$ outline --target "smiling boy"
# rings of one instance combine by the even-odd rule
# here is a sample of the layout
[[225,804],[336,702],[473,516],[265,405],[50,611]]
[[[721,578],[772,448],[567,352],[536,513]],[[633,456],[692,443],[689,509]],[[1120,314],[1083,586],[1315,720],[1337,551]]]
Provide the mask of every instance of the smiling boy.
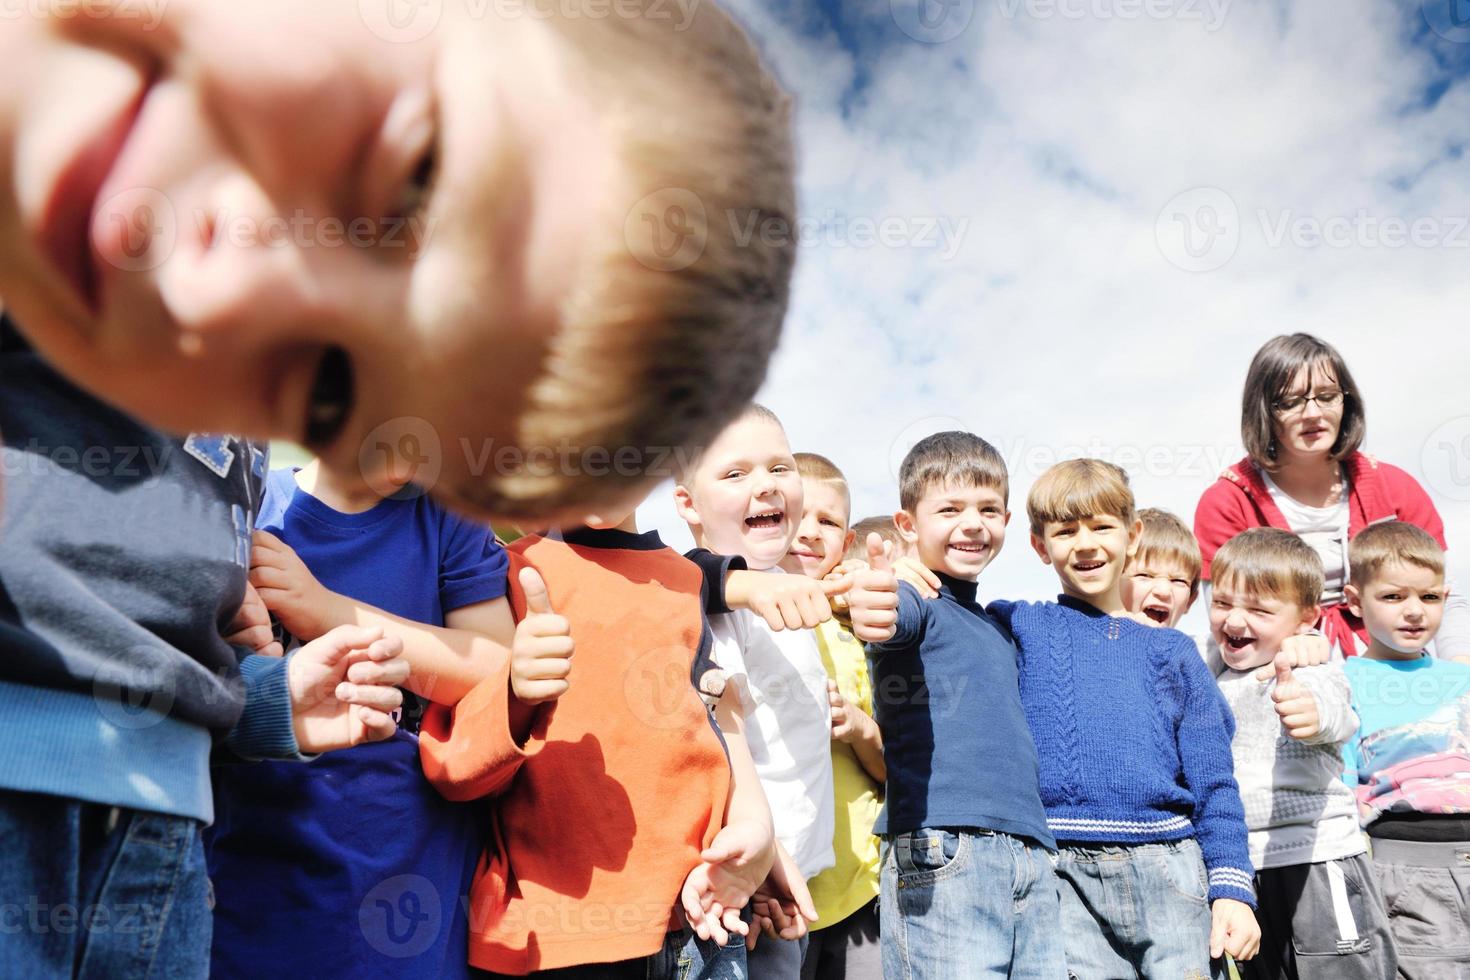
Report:
[[[724,669],[739,692],[752,757],[771,807],[777,839],[804,881],[833,865],[834,797],[830,743],[831,733],[826,671],[811,630],[780,630],[746,609],[711,616],[715,663]],[[805,506],[802,481],[782,424],[768,408],[752,404],[708,445],[674,489],[675,505],[702,549],[743,558],[750,570],[784,576],[780,565],[791,545]],[[750,954],[750,975],[775,980],[798,977],[806,944],[804,934],[799,941],[760,940]]]
[[[1357,818],[1353,797],[1343,782],[1343,747],[1359,726],[1340,662],[1293,670],[1277,657],[1286,640],[1309,629],[1319,618],[1324,577],[1320,555],[1296,534],[1273,528],[1255,528],[1229,539],[1215,555],[1209,616],[1212,640],[1227,666],[1217,681],[1237,724],[1231,749],[1248,827],[1262,937],[1259,956],[1240,967],[1244,980],[1375,979],[1395,975],[1395,952]],[[1275,684],[1261,684],[1254,673],[1275,661]]]
[[1016,649],[1007,631],[977,602],[977,579],[1003,547],[1007,522],[1008,473],[998,452],[989,443],[967,432],[941,432],[918,442],[902,463],[897,528],[940,583],[940,598],[926,602],[908,582],[895,585],[888,552],[875,532],[867,539],[871,569],[860,572],[850,597],[855,634],[866,641],[887,773],[887,798],[874,832],[886,839],[881,882],[881,938],[884,976],[990,976],[1045,979],[1065,976],[1060,913],[1049,853],[1054,846],[1037,791],[1037,760],[1018,695]]
[[993,602],[987,610],[1010,629],[1020,649],[1020,693],[1040,761],[1040,787],[1048,826],[1059,842],[1057,865],[1068,968],[1078,978],[1132,975],[1163,980],[1224,974],[1222,953],[1244,960],[1254,954],[1258,939],[1245,826],[1229,748],[1234,726],[1228,709],[1193,642],[1177,630],[1148,627],[1130,618],[1122,599],[1123,569],[1136,550],[1140,528],[1125,472],[1100,460],[1082,459],[1060,463],[1040,475],[1027,497],[1032,547],[1056,571],[1063,591],[1055,603]]
[[[794,211],[787,101],[738,27],[711,2],[681,18],[659,0],[623,2],[611,18],[591,0],[569,0],[545,18],[463,0],[433,4],[436,20],[408,32],[354,0],[224,2],[173,0],[147,18],[122,0],[77,6],[60,2],[0,22],[0,296],[35,344],[61,370],[130,413],[169,429],[226,431],[301,441],[338,470],[375,467],[375,443],[409,437],[438,473],[436,496],[479,513],[578,521],[599,501],[637,502],[666,448],[706,440],[759,386],[785,314],[793,244],[737,240],[725,214],[790,224]],[[567,462],[537,464],[552,448]]]

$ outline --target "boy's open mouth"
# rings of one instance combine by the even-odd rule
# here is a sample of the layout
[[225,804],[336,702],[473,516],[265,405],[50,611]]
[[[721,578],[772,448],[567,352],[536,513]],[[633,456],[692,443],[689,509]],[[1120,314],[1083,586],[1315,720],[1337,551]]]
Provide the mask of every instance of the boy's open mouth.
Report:
[[1154,621],[1160,624],[1164,624],[1168,622],[1171,612],[1170,608],[1166,605],[1162,604],[1151,603],[1145,605],[1142,610],[1144,614]]
[[1255,642],[1255,638],[1248,636],[1237,636],[1233,637],[1228,635],[1225,638],[1227,646],[1234,651],[1241,651]]
[[778,510],[759,513],[746,519],[747,526],[754,529],[771,528],[779,527],[784,518],[784,512]]
[[1416,639],[1422,636],[1425,632],[1425,628],[1421,626],[1405,626],[1398,628],[1398,632],[1402,635],[1411,639]]
[[1105,568],[1106,562],[1098,560],[1099,561],[1081,561],[1074,563],[1072,567],[1077,571],[1083,573],[1089,573]]
[[955,550],[972,554],[977,554],[983,552],[986,548],[985,544],[978,542],[953,542],[948,546]]

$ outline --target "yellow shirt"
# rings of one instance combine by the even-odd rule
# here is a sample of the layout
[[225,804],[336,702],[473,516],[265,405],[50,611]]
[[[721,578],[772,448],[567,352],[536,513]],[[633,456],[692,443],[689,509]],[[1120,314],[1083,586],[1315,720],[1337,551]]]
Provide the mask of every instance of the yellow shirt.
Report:
[[[818,914],[817,929],[835,925],[873,900],[879,893],[880,845],[872,830],[882,806],[884,787],[866,772],[851,744],[835,741],[831,742],[835,801],[835,865],[807,882]],[[846,702],[873,714],[872,691],[863,645],[835,621],[827,621],[814,630],[825,670],[836,682]]]

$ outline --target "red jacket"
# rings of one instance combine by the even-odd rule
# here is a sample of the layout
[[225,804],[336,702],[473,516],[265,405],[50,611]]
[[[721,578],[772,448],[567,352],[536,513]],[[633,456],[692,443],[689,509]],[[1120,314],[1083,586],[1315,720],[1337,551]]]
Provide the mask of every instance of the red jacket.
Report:
[[[1255,527],[1268,526],[1290,531],[1290,525],[1272,499],[1258,466],[1248,457],[1226,470],[1203,494],[1196,509],[1194,529],[1203,556],[1202,576],[1208,580],[1214,555],[1223,544],[1239,532]],[[1360,451],[1343,461],[1349,478],[1349,538],[1371,524],[1397,519],[1419,526],[1445,547],[1443,522],[1428,495],[1414,478],[1406,472]],[[1351,615],[1343,604],[1324,607],[1320,628],[1350,656],[1358,653],[1357,640],[1369,641],[1361,620]]]

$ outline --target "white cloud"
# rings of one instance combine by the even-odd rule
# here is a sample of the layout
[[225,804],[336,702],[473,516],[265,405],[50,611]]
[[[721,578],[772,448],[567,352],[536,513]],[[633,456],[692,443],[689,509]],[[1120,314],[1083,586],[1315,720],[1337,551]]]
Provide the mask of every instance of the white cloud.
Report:
[[[746,0],[735,7],[797,99],[802,214],[847,216],[848,228],[802,248],[787,332],[761,397],[785,419],[794,447],[828,454],[851,475],[859,515],[896,508],[891,447],[922,418],[955,417],[1010,455],[1016,516],[1006,550],[982,581],[982,595],[1041,597],[1055,592],[1055,581],[1024,542],[1024,494],[1046,452],[1138,450],[1134,484],[1141,504],[1167,507],[1187,518],[1220,464],[1238,456],[1238,400],[1246,366],[1260,342],[1278,333],[1307,330],[1338,346],[1355,372],[1369,411],[1368,450],[1422,478],[1445,518],[1453,552],[1470,554],[1470,440],[1465,373],[1470,364],[1469,306],[1470,184],[1450,149],[1470,142],[1470,85],[1454,85],[1432,109],[1420,108],[1437,71],[1428,51],[1411,43],[1417,8],[1368,0],[1290,5],[1200,0],[974,0],[967,29],[943,45],[910,41],[894,25],[887,0],[851,6],[848,29],[881,42],[845,48],[835,33],[798,32],[768,8]],[[1214,271],[1187,272],[1169,263],[1155,229],[1162,209],[1177,195],[1198,187],[1218,189],[1233,208],[1234,256]],[[952,258],[937,247],[861,246],[851,223],[899,218],[915,236],[923,220],[942,216],[964,233]],[[641,515],[678,544],[688,539],[661,490]],[[1123,19],[1123,11],[1143,8],[1176,12],[1176,17]],[[1196,245],[1207,241],[1201,213],[1189,213]],[[1348,244],[1312,244],[1313,229]],[[1406,240],[1416,218],[1422,243]]]

